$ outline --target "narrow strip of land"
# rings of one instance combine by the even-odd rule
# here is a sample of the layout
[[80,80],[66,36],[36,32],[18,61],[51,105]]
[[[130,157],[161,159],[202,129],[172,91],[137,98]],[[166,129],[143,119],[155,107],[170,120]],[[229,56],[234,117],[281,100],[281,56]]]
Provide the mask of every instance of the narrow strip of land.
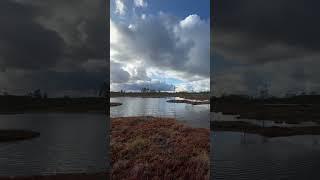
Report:
[[216,131],[226,131],[243,132],[257,134],[267,137],[278,137],[285,136],[304,135],[320,135],[320,126],[316,126],[296,127],[279,127],[275,126],[269,127],[263,127],[246,122],[238,121],[214,121],[210,123],[211,127],[211,130]]
[[122,105],[122,103],[114,102],[110,102],[110,105],[111,107],[118,106]]
[[290,124],[294,124],[303,122],[307,121],[311,121],[320,123],[320,95],[303,95],[291,97],[283,98],[274,98],[276,97],[265,99],[254,99],[249,97],[243,96],[239,96],[231,96],[219,97],[211,97],[210,102],[211,107],[211,111],[216,112],[221,112],[224,114],[239,115],[239,119],[271,120],[276,121],[283,121]]
[[196,101],[185,99],[181,99],[183,100],[169,100],[166,102],[173,103],[183,103],[195,105],[209,104],[209,101]]
[[157,98],[174,97],[178,97],[187,99],[198,100],[209,100],[210,96],[209,92],[111,92],[110,95],[110,97],[132,97],[151,98]]
[[7,142],[18,141],[22,140],[31,139],[40,136],[40,133],[28,130],[20,130],[16,129],[10,130],[11,129],[7,129],[5,130],[0,130],[0,143],[3,142]]

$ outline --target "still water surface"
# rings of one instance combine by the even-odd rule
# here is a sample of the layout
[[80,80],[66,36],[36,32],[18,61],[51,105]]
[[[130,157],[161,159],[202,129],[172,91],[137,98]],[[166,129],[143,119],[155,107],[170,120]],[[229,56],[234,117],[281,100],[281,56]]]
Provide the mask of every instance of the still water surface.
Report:
[[102,172],[106,170],[106,156],[107,152],[106,145],[106,116],[103,114],[60,114],[56,113],[42,114],[37,114],[0,115],[0,129],[27,129],[36,131],[41,133],[40,137],[28,140],[10,143],[0,143],[0,176],[20,175],[18,176],[35,175],[51,174],[60,173],[80,173],[85,172],[89,173]]
[[[253,134],[245,134],[241,132],[211,132],[211,159],[213,179],[250,179],[257,180],[264,179],[268,180],[279,179],[317,179],[320,165],[320,136],[298,136],[271,138],[266,138],[262,136]],[[112,117],[133,116],[143,116],[148,115],[166,117],[176,117],[178,120],[194,127],[209,127],[208,120],[210,120],[209,105],[192,105],[181,103],[167,103],[166,101],[173,98],[135,98],[122,97],[118,98],[111,98],[111,102],[119,102],[124,103],[120,106],[112,107],[110,112]],[[215,113],[210,117],[220,121],[230,121],[239,120],[234,116],[224,115],[220,113]],[[314,125],[311,123],[306,123],[295,125],[292,124],[276,123],[272,121],[265,121],[264,126],[305,126]],[[259,125],[262,121],[256,120],[242,119],[245,121]]]
[[[259,135],[240,132],[219,132],[211,131],[211,170],[213,174],[212,179],[235,179],[270,180],[286,179],[291,180],[312,179],[319,179],[320,174],[319,170],[320,164],[320,135],[304,135],[285,137],[267,138]],[[220,114],[213,119],[229,121],[231,117],[227,115]],[[215,112],[212,117],[215,117]]]
[[[320,136],[298,136],[271,138],[267,138],[259,135],[251,134],[245,134],[241,132],[215,132],[211,131],[211,170],[213,173],[212,179],[225,179],[229,180],[238,179],[269,180],[288,179],[316,179],[320,176],[319,172],[320,162]],[[175,117],[179,120],[194,127],[209,127],[208,121],[210,118],[209,105],[196,105],[168,103],[166,101],[172,98],[135,98],[122,97],[118,98],[111,98],[111,102],[121,102],[123,105],[111,108],[111,117],[134,116],[142,116],[147,115],[169,117]],[[233,121],[238,120],[236,116],[224,115],[220,113],[213,113],[211,119],[222,121]],[[306,126],[313,125],[311,122],[296,125],[281,123],[276,123],[272,121],[265,121],[264,126]],[[242,119],[244,121],[259,125],[262,122],[258,120]]]
[[[101,114],[34,114],[0,115],[0,127],[4,129],[9,128],[23,128],[41,132],[40,138],[12,143],[0,143],[0,176],[13,175],[24,175],[87,172],[100,172],[106,170],[106,126],[105,115]],[[211,132],[211,159],[213,179],[318,179],[320,163],[320,136],[297,136],[273,138],[267,138],[253,134],[245,134],[241,132]],[[143,116],[147,115],[165,117],[175,117],[180,121],[194,127],[209,127],[209,105],[196,105],[168,103],[169,98],[135,98],[121,97],[119,98],[111,98],[111,102],[122,102],[122,106],[112,107],[110,113],[112,117],[133,116]],[[230,120],[231,117],[220,114],[217,118],[221,120]]]
[[210,122],[210,114],[209,110],[210,106],[209,104],[201,105],[194,105],[182,103],[168,103],[167,101],[175,98],[147,98],[125,97],[119,97],[115,98],[110,98],[110,102],[119,102],[123,104],[115,107],[111,107],[110,114],[111,117],[116,117],[139,116],[147,116],[166,117],[170,117],[175,118],[181,122],[182,122],[193,127],[209,128]]

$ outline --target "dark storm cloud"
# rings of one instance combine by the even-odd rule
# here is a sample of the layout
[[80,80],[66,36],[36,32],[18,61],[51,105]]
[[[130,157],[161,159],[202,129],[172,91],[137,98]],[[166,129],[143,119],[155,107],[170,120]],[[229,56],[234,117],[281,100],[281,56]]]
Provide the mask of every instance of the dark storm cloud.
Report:
[[44,1],[40,0],[32,0],[28,1],[24,1],[24,3],[28,2],[39,9],[40,13],[37,19],[42,25],[57,32],[65,41],[69,48],[68,50],[70,57],[86,60],[89,58],[105,59],[105,49],[107,44],[105,36],[107,32],[106,23],[107,25],[105,1],[101,0],[96,1],[86,0],[71,0],[67,1],[59,0],[48,0]]
[[107,43],[106,37],[107,31],[106,24],[106,5],[105,1],[75,0],[64,1],[60,0],[4,0],[0,2],[0,61],[1,73],[0,84],[2,89],[14,92],[18,90],[23,90],[39,88],[57,92],[72,91],[82,91],[84,94],[97,88],[107,78],[106,47]]
[[319,37],[320,26],[317,22],[320,17],[319,9],[320,2],[313,0],[308,1],[288,0],[271,1],[257,0],[244,0],[240,1],[232,0],[226,0],[222,1],[215,1],[213,5],[213,11],[214,17],[211,25],[212,27],[212,53],[213,65],[211,68],[211,78],[214,80],[213,89],[217,94],[226,93],[241,93],[253,95],[258,91],[260,87],[267,83],[269,86],[269,92],[273,95],[283,95],[289,91],[294,93],[319,91],[320,83],[320,73],[314,69],[319,66],[320,50]]
[[6,0],[0,1],[0,22],[1,26],[0,31],[0,65],[2,69],[13,68],[25,68],[38,69],[42,66],[51,66],[55,64],[63,54],[64,43],[60,36],[54,31],[46,29],[34,20],[36,11],[34,7],[27,5],[23,5]]
[[232,57],[239,56],[239,59],[245,59],[260,62],[287,60],[293,57],[302,56],[305,54],[320,50],[319,40],[320,36],[317,35],[320,30],[320,26],[317,22],[320,17],[318,10],[320,6],[320,2],[313,0],[308,1],[288,0],[281,0],[273,2],[261,0],[245,0],[241,1],[231,0],[215,1],[214,8],[214,35],[217,40],[214,44],[218,52],[220,50],[227,54],[232,55]]

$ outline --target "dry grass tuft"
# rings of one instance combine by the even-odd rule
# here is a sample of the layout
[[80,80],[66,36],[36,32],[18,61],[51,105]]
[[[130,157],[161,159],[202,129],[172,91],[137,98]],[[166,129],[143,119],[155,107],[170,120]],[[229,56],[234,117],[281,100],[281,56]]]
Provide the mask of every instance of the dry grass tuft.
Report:
[[188,127],[177,122],[176,120],[168,118],[142,117],[125,117],[121,118],[112,118],[111,146],[112,160],[112,179],[126,179],[130,180],[141,179],[167,179],[200,180],[209,179],[209,129]]

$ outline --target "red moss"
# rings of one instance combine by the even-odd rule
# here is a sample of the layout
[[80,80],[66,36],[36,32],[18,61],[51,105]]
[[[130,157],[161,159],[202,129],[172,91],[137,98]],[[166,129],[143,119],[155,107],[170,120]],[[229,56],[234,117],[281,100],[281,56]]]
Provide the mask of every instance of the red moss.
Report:
[[193,128],[180,124],[174,119],[166,118],[144,117],[128,117],[124,118],[112,118],[111,146],[112,160],[112,179],[187,179],[209,179],[209,129],[199,128]]

